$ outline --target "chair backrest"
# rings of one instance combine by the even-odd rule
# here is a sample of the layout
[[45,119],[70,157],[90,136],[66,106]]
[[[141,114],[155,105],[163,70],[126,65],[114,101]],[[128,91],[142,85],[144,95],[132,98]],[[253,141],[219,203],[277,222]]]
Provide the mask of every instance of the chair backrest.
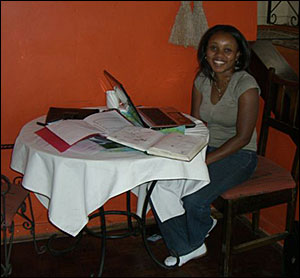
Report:
[[280,131],[290,136],[296,146],[296,151],[294,157],[292,169],[291,173],[296,182],[298,181],[299,175],[299,151],[298,147],[299,143],[299,81],[292,81],[283,79],[276,75],[274,68],[269,68],[266,86],[266,94],[262,122],[258,144],[258,154],[264,156],[266,151],[268,136],[270,127]]
[[[14,217],[18,210],[22,205],[29,193],[28,191],[21,186],[22,178],[23,177],[19,176],[15,177],[11,183],[10,179],[7,176],[1,173],[1,229],[13,226],[13,221]],[[13,149],[14,144],[1,144],[1,150]]]

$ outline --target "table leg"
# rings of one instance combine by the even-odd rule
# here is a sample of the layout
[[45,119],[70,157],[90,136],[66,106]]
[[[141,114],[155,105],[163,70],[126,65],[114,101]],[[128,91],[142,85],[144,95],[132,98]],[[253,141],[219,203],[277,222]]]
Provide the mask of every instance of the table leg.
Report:
[[[171,252],[171,255],[177,258],[177,262],[176,265],[169,267],[160,262],[155,256],[152,252],[148,244],[146,233],[146,218],[147,208],[150,201],[150,197],[153,190],[157,182],[153,180],[147,192],[146,197],[143,206],[142,217],[140,217],[134,213],[131,212],[130,199],[130,191],[126,192],[127,196],[126,197],[126,211],[115,210],[105,211],[103,207],[99,207],[99,211],[89,216],[89,221],[96,217],[100,216],[100,224],[101,228],[100,232],[93,231],[86,226],[83,229],[75,239],[75,243],[69,247],[61,250],[54,249],[51,245],[53,241],[57,236],[57,234],[55,234],[49,238],[47,246],[50,253],[54,255],[60,255],[72,251],[78,244],[82,237],[84,231],[89,234],[96,237],[101,238],[101,257],[97,277],[101,277],[103,271],[105,258],[106,240],[109,239],[115,239],[124,238],[133,235],[137,235],[140,231],[142,234],[143,242],[148,253],[155,263],[156,263],[163,268],[167,269],[171,269],[177,266],[179,262],[179,257]],[[128,227],[125,233],[116,235],[107,233],[105,215],[123,215],[127,216],[127,221]],[[133,229],[132,221],[132,217],[136,219],[137,223],[137,227]],[[91,277],[94,277],[94,274],[91,274]]]
[[[89,216],[89,220],[90,220],[98,216],[100,217],[101,225],[101,232],[95,232],[86,227],[85,226],[84,231],[92,235],[93,236],[98,237],[102,239],[101,250],[101,257],[99,265],[99,269],[97,277],[101,277],[103,272],[105,257],[106,239],[118,239],[126,237],[133,235],[137,235],[138,231],[140,231],[142,223],[140,217],[135,214],[131,212],[130,201],[130,192],[127,192],[127,201],[126,199],[127,207],[127,211],[122,211],[116,210],[104,211],[104,208],[102,207],[98,210],[100,211]],[[123,215],[127,216],[127,220],[128,228],[126,233],[115,235],[107,233],[106,226],[106,222],[105,215]],[[132,225],[132,217],[136,219],[138,224],[138,226],[135,230]],[[94,277],[94,273],[90,276]]]
[[171,251],[170,250],[171,255],[177,258],[176,264],[173,266],[167,266],[159,261],[155,256],[151,250],[151,249],[149,246],[146,235],[146,215],[149,202],[151,207],[150,197],[153,190],[157,182],[156,179],[154,182],[153,180],[147,192],[144,202],[142,212],[142,216],[141,221],[142,219],[142,226],[141,224],[142,230],[142,236],[145,247],[149,255],[155,263],[156,263],[160,266],[166,269],[172,269],[178,266],[179,260],[179,256],[173,252]]
[[69,247],[62,249],[57,249],[53,247],[52,246],[53,241],[57,238],[57,234],[53,234],[48,240],[47,244],[47,248],[51,255],[52,254],[54,256],[58,256],[69,252],[75,249],[82,238],[82,231],[75,237],[74,241],[76,241],[69,246]]
[[[101,257],[99,265],[99,269],[97,277],[101,277],[103,271],[105,259],[106,241],[107,236],[106,225],[104,208],[102,207],[99,208],[99,213],[101,224],[101,240],[102,238],[101,245]],[[90,233],[90,230],[86,227],[85,226],[85,231],[89,233]],[[91,274],[91,277],[94,277],[94,274]],[[93,235],[95,235],[94,233]]]

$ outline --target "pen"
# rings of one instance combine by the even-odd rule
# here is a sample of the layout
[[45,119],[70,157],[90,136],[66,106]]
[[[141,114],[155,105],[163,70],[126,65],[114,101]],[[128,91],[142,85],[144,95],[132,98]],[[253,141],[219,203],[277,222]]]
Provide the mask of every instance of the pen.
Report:
[[48,124],[40,122],[36,122],[37,125],[46,126]]

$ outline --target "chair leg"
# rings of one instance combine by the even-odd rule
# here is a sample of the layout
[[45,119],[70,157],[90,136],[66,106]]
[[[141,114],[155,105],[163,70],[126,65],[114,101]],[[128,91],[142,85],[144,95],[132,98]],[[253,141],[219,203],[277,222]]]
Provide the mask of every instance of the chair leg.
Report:
[[223,220],[222,240],[221,261],[221,274],[223,277],[227,277],[231,276],[231,265],[232,257],[231,259],[232,233],[232,229],[234,222],[232,211],[232,202],[230,201],[229,200],[225,207],[224,211]]
[[[294,259],[297,257],[296,254],[288,252],[287,250],[288,246],[291,246],[291,242],[295,243],[295,241],[290,239],[293,238],[293,232],[295,233],[294,235],[294,239],[297,238],[295,231],[296,230],[294,226],[298,222],[295,222],[295,213],[297,197],[297,192],[298,192],[297,188],[293,190],[292,194],[292,198],[290,202],[288,202],[287,206],[286,221],[286,225],[285,230],[288,231],[288,235],[284,240],[284,249],[283,253],[282,270],[282,274],[281,272],[282,277],[289,277],[293,276],[292,273],[289,273],[291,268],[289,267],[292,265],[296,266],[297,260],[297,258],[295,262]],[[299,269],[298,267],[298,271],[299,273]]]
[[297,193],[297,189],[295,188],[292,193],[292,197],[290,202],[288,202],[287,206],[286,223],[286,230],[290,233],[292,232],[295,218],[295,214]]
[[[4,258],[2,258],[2,253],[1,256],[1,277],[8,277],[11,275],[12,271],[12,266],[10,262],[10,260],[12,248],[14,236],[14,222],[13,220],[10,227],[7,227],[4,222],[2,229],[1,227],[3,234],[3,238]],[[8,233],[10,233],[10,237],[8,239]],[[3,259],[3,264],[2,262]]]
[[[32,234],[34,246],[37,253],[38,254],[42,254],[46,252],[47,248],[45,245],[38,247],[38,245],[36,241],[35,226],[35,222],[30,193],[28,193],[27,197],[19,209],[20,210],[16,213],[19,215],[24,219],[27,220],[23,223],[23,227],[28,230],[30,230],[31,236]],[[23,177],[22,176],[18,176],[14,178],[13,183],[17,184],[22,187],[22,181]],[[28,201],[30,212],[29,218],[26,214],[26,199],[28,199]]]
[[30,192],[27,197],[28,202],[29,206],[30,213],[30,217],[29,217],[25,214],[26,212],[26,198],[24,202],[17,213],[19,215],[24,219],[25,219],[25,222],[23,223],[23,227],[28,230],[30,230],[31,236],[32,234],[33,242],[34,246],[37,253],[38,254],[42,254],[46,252],[47,248],[45,245],[39,247],[36,240],[35,227],[35,221],[34,216],[31,199],[30,194]]
[[260,215],[260,211],[258,210],[252,213],[252,230],[255,235],[257,235],[259,230],[259,225]]
[[30,194],[28,195],[28,199],[30,211],[32,222],[31,234],[32,234],[34,246],[37,253],[37,254],[41,254],[45,253],[47,249],[45,245],[39,247],[36,240],[35,226],[35,222],[33,210],[32,205]]

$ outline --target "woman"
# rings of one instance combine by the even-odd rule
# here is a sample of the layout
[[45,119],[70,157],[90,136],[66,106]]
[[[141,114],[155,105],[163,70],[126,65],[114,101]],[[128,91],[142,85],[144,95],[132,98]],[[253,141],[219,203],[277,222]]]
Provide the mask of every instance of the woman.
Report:
[[[216,224],[216,220],[210,216],[210,205],[217,197],[227,190],[249,179],[257,166],[256,147],[256,133],[255,128],[258,114],[260,89],[254,78],[245,71],[249,65],[250,51],[246,40],[239,30],[232,26],[226,25],[216,25],[208,30],[203,36],[198,49],[198,59],[200,70],[196,76],[193,87],[191,114],[206,123],[209,130],[210,136],[207,152],[206,160],[210,177],[210,183],[198,191],[182,198],[183,206],[185,210],[184,214],[162,222],[158,218],[154,208],[153,210],[163,237],[169,250],[179,256],[179,267],[192,259],[205,255],[207,251],[204,241]],[[172,266],[176,264],[176,257],[170,256],[165,259],[165,265]]]

